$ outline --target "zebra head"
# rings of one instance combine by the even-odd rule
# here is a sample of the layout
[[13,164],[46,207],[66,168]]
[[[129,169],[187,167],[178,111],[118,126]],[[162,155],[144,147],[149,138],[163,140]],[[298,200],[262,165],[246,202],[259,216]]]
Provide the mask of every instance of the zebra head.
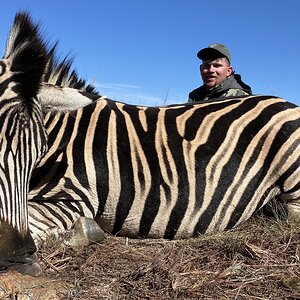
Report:
[[35,257],[36,248],[29,231],[27,199],[30,177],[35,167],[47,149],[47,138],[43,123],[42,113],[40,104],[36,96],[39,90],[47,62],[47,51],[45,42],[41,39],[38,26],[33,24],[28,14],[24,12],[17,13],[6,44],[6,48],[3,58],[0,62],[0,268],[14,269],[29,274],[37,274],[40,270]]

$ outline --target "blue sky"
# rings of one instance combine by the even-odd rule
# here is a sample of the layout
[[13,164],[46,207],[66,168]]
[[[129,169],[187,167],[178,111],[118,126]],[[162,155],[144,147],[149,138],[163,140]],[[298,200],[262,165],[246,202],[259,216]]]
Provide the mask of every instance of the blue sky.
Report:
[[232,63],[236,72],[242,75],[243,80],[252,87],[254,93],[280,96],[300,106],[300,58],[300,1],[296,0],[275,1],[263,0],[202,1],[198,0],[95,0],[77,1],[61,0],[41,1],[11,0],[2,2],[0,14],[0,50],[2,54],[8,32],[16,12],[25,9],[30,12],[34,20],[42,22],[45,37],[51,41],[59,40],[59,49],[62,56],[71,53],[76,55],[73,66],[81,77],[93,83],[101,94],[117,100],[140,105],[160,105],[185,102],[190,91],[202,84],[199,72],[199,61],[196,55],[199,49],[216,42],[225,44],[231,49]]

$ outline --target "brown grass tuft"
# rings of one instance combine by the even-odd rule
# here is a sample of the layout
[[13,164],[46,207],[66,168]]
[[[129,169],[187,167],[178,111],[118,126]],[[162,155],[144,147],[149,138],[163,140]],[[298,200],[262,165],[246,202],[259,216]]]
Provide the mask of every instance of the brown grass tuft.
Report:
[[76,249],[67,248],[52,241],[42,247],[39,254],[43,263],[46,274],[49,278],[63,280],[72,286],[64,297],[69,300],[90,299],[224,299],[300,299],[300,256],[299,252],[300,228],[297,223],[271,219],[258,215],[237,229],[231,231],[206,235],[193,239],[173,241],[146,239],[138,240],[108,236],[103,243]]

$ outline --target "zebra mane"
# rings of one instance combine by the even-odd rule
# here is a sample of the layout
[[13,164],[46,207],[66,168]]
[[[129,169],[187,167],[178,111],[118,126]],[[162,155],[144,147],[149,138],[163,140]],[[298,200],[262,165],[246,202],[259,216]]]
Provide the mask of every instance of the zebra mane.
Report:
[[3,58],[9,60],[11,65],[10,69],[14,72],[14,80],[20,84],[17,87],[19,95],[25,98],[30,98],[36,95],[40,88],[41,81],[47,61],[47,44],[41,36],[39,24],[34,24],[27,12],[18,12],[15,16],[6,44],[5,52]]
[[73,69],[72,71],[71,69],[73,61],[73,58],[69,56],[65,56],[59,63],[59,61],[56,54],[58,42],[56,42],[52,48],[48,52],[48,61],[44,77],[43,82],[57,86],[74,88],[82,92],[88,93],[94,96],[100,96],[95,87],[90,84],[87,84],[85,80],[78,77],[77,72]]
[[[31,73],[30,79],[32,83],[31,85],[30,82],[23,87],[28,90],[33,91],[32,86],[35,82],[35,74],[38,81],[40,78],[40,74],[35,73],[35,69],[41,69],[37,62],[38,53],[42,52],[44,60],[47,60],[46,67],[44,71],[43,83],[47,83],[54,86],[69,87],[77,90],[81,92],[90,94],[90,99],[95,99],[100,96],[95,87],[90,84],[87,84],[85,80],[78,77],[77,72],[71,69],[73,61],[73,57],[65,56],[60,62],[56,53],[58,42],[56,42],[51,48],[42,36],[39,23],[34,24],[28,12],[26,11],[20,11],[15,16],[6,45],[5,53],[3,58],[8,58],[12,61],[13,69],[16,71],[20,70],[21,71],[18,76],[21,76],[23,64],[30,65]],[[27,64],[28,60],[33,62],[31,64]],[[35,85],[38,89],[38,85]],[[34,91],[37,92],[36,88]]]

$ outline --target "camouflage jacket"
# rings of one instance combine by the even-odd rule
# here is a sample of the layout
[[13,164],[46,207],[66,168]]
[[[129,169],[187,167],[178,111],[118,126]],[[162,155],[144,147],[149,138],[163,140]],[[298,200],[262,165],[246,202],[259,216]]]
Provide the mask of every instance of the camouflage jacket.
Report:
[[234,74],[229,77],[223,82],[219,85],[208,90],[206,89],[205,85],[203,85],[189,93],[189,98],[188,102],[192,102],[210,99],[217,98],[225,98],[235,96],[240,96],[251,95],[252,93],[251,87],[243,82],[239,74]]

